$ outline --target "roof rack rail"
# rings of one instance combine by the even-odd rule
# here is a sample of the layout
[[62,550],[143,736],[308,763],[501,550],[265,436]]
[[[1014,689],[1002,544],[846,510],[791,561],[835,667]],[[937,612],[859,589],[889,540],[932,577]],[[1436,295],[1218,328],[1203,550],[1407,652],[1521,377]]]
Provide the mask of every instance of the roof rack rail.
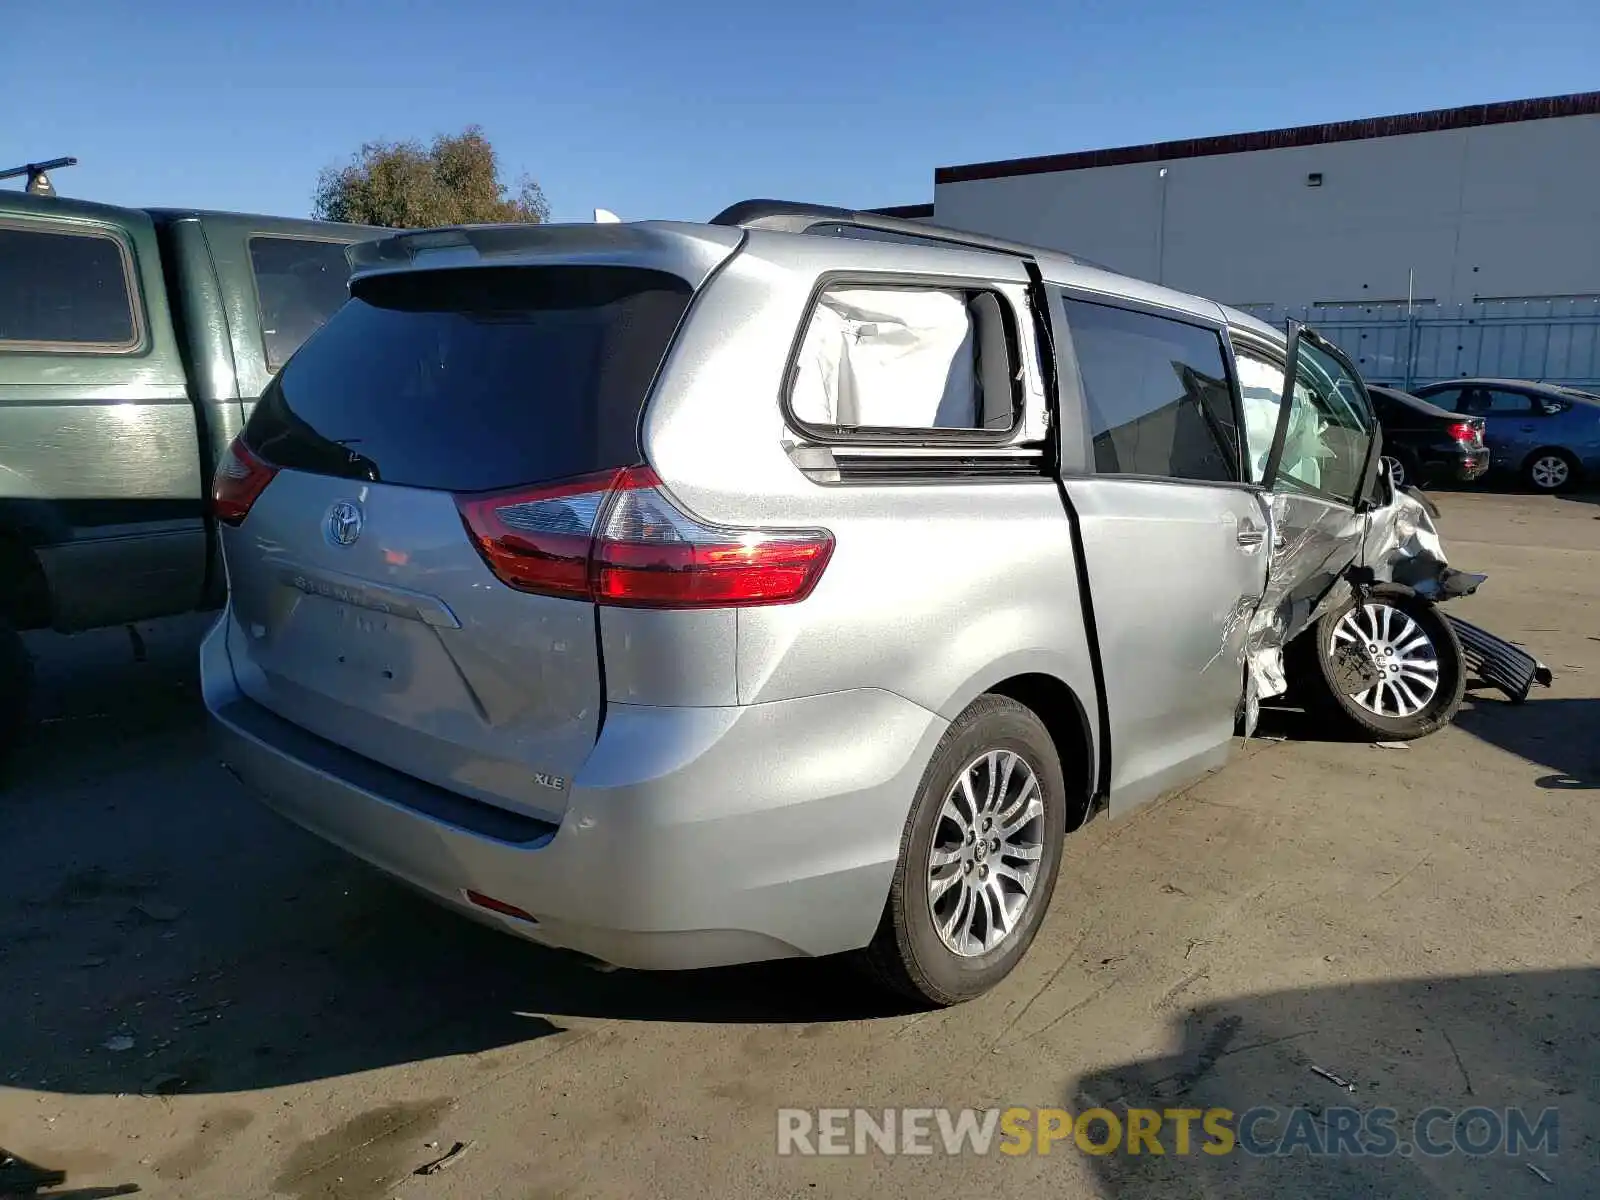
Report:
[[42,162],[27,163],[15,168],[0,170],[0,180],[26,176],[27,180],[24,191],[28,194],[50,197],[56,196],[55,189],[48,176],[47,171],[77,165],[79,160],[74,157],[62,157]]
[[1002,253],[1032,259],[1044,252],[1076,262],[1081,261],[1069,254],[914,220],[863,211],[769,199],[752,199],[735,203],[711,219],[710,224],[787,232],[807,232],[828,226],[852,228],[892,234],[909,239]]

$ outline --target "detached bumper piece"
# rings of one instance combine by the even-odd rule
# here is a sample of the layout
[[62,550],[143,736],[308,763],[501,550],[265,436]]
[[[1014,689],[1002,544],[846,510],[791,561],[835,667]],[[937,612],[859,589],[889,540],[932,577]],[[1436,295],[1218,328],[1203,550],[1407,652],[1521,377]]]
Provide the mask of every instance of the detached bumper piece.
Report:
[[1470,623],[1446,614],[1460,641],[1467,666],[1472,675],[1501,690],[1517,705],[1525,702],[1534,683],[1548,688],[1554,680],[1550,668],[1516,646]]

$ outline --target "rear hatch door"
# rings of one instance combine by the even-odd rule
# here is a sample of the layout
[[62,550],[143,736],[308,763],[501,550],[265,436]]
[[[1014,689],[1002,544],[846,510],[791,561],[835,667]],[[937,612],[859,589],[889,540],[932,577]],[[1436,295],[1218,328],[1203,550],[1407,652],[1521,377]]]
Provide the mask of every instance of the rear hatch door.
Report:
[[[224,532],[231,590],[229,645],[240,686],[252,699],[317,736],[439,786],[534,816],[559,820],[571,779],[599,735],[604,690],[594,605],[587,599],[534,594],[509,587],[488,568],[464,526],[457,498],[568,479],[637,463],[639,418],[653,380],[696,287],[710,270],[679,251],[672,267],[626,261],[465,266],[389,273],[355,281],[351,300],[295,355],[265,392],[242,437],[246,450],[278,470],[240,523]],[[699,260],[721,258],[732,248],[721,244]]]

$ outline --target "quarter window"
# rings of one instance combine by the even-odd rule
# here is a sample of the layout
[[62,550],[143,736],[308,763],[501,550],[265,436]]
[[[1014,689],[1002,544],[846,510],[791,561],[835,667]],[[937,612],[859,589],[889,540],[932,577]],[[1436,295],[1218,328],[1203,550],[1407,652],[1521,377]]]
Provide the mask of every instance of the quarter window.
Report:
[[250,258],[255,278],[267,369],[274,372],[344,303],[348,293],[349,264],[345,255],[346,243],[274,236],[257,236],[249,239]]
[[791,414],[798,423],[833,433],[872,431],[935,431],[1004,434],[1016,427],[1020,405],[1016,328],[1005,303],[994,291],[944,288],[841,286],[824,290],[813,310],[793,368],[789,400]]
[[138,349],[143,338],[132,282],[131,256],[121,241],[109,233],[35,229],[9,225],[0,228],[0,342],[7,349],[65,353],[121,353]]
[[1260,353],[1236,344],[1235,359],[1241,396],[1247,454],[1248,481],[1258,483],[1263,480],[1278,420],[1283,389],[1284,369],[1282,362],[1273,362]]
[[1238,481],[1238,433],[1221,343],[1217,332],[1175,320],[1072,299],[1063,300],[1090,417],[1097,472],[1222,482]]
[[1430,391],[1420,397],[1430,404],[1447,411],[1458,412],[1463,411],[1459,405],[1462,398],[1462,388],[1446,388],[1436,391]]

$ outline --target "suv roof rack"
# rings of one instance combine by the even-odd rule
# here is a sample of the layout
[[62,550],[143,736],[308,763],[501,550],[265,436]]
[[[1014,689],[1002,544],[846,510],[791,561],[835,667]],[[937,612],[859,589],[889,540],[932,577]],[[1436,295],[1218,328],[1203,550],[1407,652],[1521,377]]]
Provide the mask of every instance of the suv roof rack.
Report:
[[17,167],[0,171],[0,180],[26,176],[25,193],[42,196],[51,197],[56,195],[55,189],[48,176],[48,171],[79,164],[76,157],[61,157],[41,162],[27,163]]
[[752,199],[736,203],[711,219],[710,224],[787,232],[809,232],[822,227],[839,226],[892,234],[904,238],[996,252],[1032,259],[1041,254],[1050,254],[1089,266],[1095,266],[1070,254],[913,220],[863,211],[769,199]]

